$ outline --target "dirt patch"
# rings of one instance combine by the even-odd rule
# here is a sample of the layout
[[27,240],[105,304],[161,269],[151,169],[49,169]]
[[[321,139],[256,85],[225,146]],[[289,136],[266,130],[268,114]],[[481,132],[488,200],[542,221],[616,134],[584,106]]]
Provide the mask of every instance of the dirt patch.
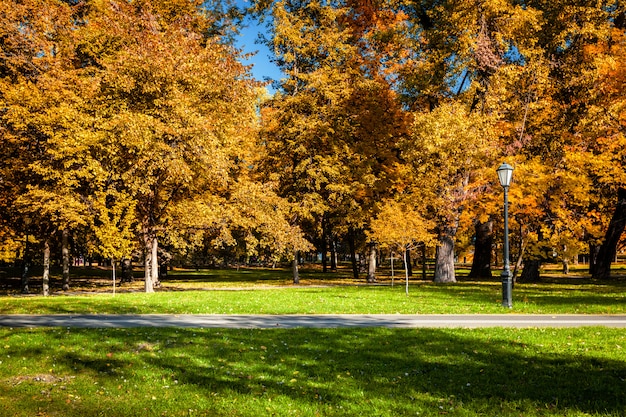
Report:
[[14,385],[18,385],[27,382],[31,382],[45,384],[51,384],[55,385],[62,384],[66,384],[72,381],[76,377],[70,376],[61,377],[49,374],[39,374],[37,375],[24,375],[13,377],[8,380],[10,384]]
[[139,353],[143,351],[151,352],[154,351],[154,350],[156,346],[155,344],[147,343],[142,343],[138,345],[134,351],[134,353]]

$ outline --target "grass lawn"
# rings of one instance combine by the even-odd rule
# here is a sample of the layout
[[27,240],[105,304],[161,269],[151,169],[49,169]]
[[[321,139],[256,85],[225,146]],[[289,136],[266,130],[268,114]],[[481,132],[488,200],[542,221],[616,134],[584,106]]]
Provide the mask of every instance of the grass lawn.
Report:
[[300,329],[242,330],[194,329],[0,329],[0,416],[8,416],[354,416],[622,416],[626,414],[626,362],[624,358],[626,335],[618,329],[584,328],[580,329]]
[[[501,307],[502,285],[497,278],[486,281],[469,281],[460,276],[460,282],[448,286],[417,279],[411,280],[407,297],[403,281],[396,279],[392,287],[389,276],[381,276],[378,285],[366,285],[361,281],[354,281],[345,270],[337,274],[324,274],[314,269],[302,270],[302,285],[293,285],[289,270],[256,269],[191,271],[187,270],[173,271],[154,294],[143,294],[143,281],[118,286],[114,296],[110,271],[98,269],[76,269],[72,290],[66,293],[59,290],[60,277],[56,275],[53,280],[57,287],[51,297],[19,295],[17,278],[4,281],[12,283],[0,293],[9,297],[0,297],[0,314],[87,313],[132,314],[145,313],[200,314],[376,314],[445,314],[526,313],[549,314],[626,314],[626,280],[595,282],[578,272],[566,277],[546,273],[544,282],[537,284],[517,284],[513,291],[514,308],[510,311]],[[32,292],[37,293],[37,280],[33,279]]]
[[510,310],[501,308],[501,285],[497,283],[462,283],[441,286],[429,283],[411,285],[408,297],[403,287],[363,286],[333,287],[281,287],[257,289],[229,290],[220,289],[212,290],[161,291],[153,294],[145,294],[140,292],[110,293],[71,294],[47,297],[35,296],[22,296],[0,297],[0,314],[87,313],[130,314],[151,313],[192,314],[393,314],[454,314],[513,313],[564,314],[577,313],[626,314],[626,291],[623,285],[566,285],[562,284],[518,285],[513,292],[514,309]]
[[[626,333],[620,329],[590,327],[571,329],[377,329],[277,329],[249,330],[201,329],[70,329],[0,329],[0,416],[125,416],[462,416],[543,417],[626,416]],[[303,272],[303,285],[291,286],[288,271],[254,270],[225,271],[175,271],[156,294],[141,294],[141,282],[123,286],[114,296],[105,270],[90,276],[75,275],[75,288],[67,294],[57,291],[52,297],[23,296],[7,285],[0,299],[0,314],[23,313],[257,313],[509,313],[500,306],[501,284],[496,280],[477,282],[465,280],[453,285],[435,285],[427,281],[413,280],[407,297],[402,283],[366,286],[343,277],[321,278],[316,271]],[[513,313],[626,313],[625,281],[593,282],[583,275],[565,277],[548,275],[541,284],[515,286]]]

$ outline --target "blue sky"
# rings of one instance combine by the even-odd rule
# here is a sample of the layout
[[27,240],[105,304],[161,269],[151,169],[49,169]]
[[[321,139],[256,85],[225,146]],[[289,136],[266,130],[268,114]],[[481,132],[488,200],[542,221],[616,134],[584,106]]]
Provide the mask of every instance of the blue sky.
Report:
[[[271,55],[270,51],[265,45],[258,43],[258,35],[266,29],[262,26],[259,26],[258,22],[247,18],[246,23],[246,27],[241,30],[241,35],[237,41],[237,45],[246,53],[254,53],[254,56],[244,63],[253,65],[252,69],[252,73],[255,78],[259,80],[264,80],[269,77],[273,80],[277,80],[281,78],[281,71],[271,61]],[[268,87],[271,91],[273,90]]]

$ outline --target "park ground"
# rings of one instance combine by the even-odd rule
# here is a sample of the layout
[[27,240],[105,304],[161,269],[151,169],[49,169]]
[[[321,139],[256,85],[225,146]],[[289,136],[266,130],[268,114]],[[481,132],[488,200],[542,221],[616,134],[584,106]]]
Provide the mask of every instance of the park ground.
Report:
[[[622,330],[602,327],[563,328],[407,329],[368,328],[320,329],[187,329],[183,328],[85,329],[67,327],[34,329],[0,328],[0,416],[358,416],[566,416],[626,416],[626,361],[624,354],[626,335]],[[384,313],[433,314],[502,312],[499,280],[467,281],[460,272],[458,284],[436,285],[427,280],[412,279],[407,297],[403,281],[381,277],[375,286],[331,275],[326,278],[316,269],[303,269],[301,285],[292,285],[288,270],[244,269],[194,271],[174,270],[156,294],[143,294],[141,280],[113,289],[108,270],[94,268],[91,275],[76,269],[73,289],[66,293],[54,288],[53,296],[21,295],[5,283],[0,301],[0,313],[129,314],[155,313],[178,314],[320,314],[335,313],[358,314]],[[619,278],[610,282],[593,282],[580,270],[566,277],[553,270],[545,270],[543,283],[515,285],[514,308],[506,313],[626,314],[626,283]]]

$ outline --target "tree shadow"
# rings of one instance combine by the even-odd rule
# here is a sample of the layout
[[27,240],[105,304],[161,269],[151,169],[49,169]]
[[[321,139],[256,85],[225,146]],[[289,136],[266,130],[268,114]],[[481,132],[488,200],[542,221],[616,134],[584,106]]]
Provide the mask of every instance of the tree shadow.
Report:
[[[544,415],[541,411],[551,410],[552,415],[563,415],[569,411],[605,415],[622,415],[626,410],[626,362],[585,352],[583,339],[590,333],[581,328],[558,331],[546,338],[539,337],[544,330],[505,330],[501,332],[439,329],[400,330],[364,329],[225,330],[173,329],[153,329],[72,330],[75,341],[82,341],[89,349],[73,351],[58,359],[63,368],[91,373],[104,382],[117,383],[117,369],[128,369],[130,363],[176,380],[179,388],[191,387],[205,396],[198,406],[210,407],[210,395],[226,396],[235,393],[243,398],[267,398],[286,397],[303,407],[324,414],[325,407],[342,407],[342,415],[359,415],[371,405],[373,413],[376,404],[394,408],[380,415],[422,415],[460,412],[480,414],[498,411],[498,415]],[[14,354],[35,359],[44,353],[25,350]],[[68,343],[59,333],[51,333],[50,344]],[[617,345],[619,332],[606,330],[606,334],[615,335]],[[581,349],[571,348],[571,342],[580,343]],[[105,352],[114,352],[110,358]]]

